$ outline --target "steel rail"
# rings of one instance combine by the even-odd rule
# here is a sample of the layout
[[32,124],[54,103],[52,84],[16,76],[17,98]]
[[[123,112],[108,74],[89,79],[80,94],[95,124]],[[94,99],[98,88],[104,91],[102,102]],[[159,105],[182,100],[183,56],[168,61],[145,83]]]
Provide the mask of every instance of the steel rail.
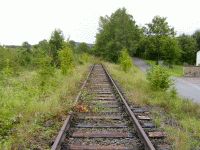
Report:
[[131,118],[132,121],[140,138],[141,138],[144,143],[145,147],[145,150],[156,150],[152,143],[145,132],[142,127],[138,121],[136,117],[129,106],[127,102],[123,96],[115,82],[112,78],[110,74],[108,72],[104,65],[102,65],[103,68],[110,81],[114,87],[114,88],[119,96],[120,96],[120,99],[124,105],[127,112]]
[[[64,139],[66,135],[66,131],[70,128],[70,123],[72,119],[72,112],[70,112],[65,121],[64,122],[64,123],[60,131],[59,132],[58,136],[56,137],[55,141],[52,146],[51,149],[52,150],[60,150],[61,148],[61,144]],[[87,81],[88,81],[94,67],[94,66],[93,64],[88,74],[86,79],[83,83],[81,87],[81,89],[76,97],[74,104],[76,104],[78,101],[80,97],[81,93],[83,89],[86,85]]]

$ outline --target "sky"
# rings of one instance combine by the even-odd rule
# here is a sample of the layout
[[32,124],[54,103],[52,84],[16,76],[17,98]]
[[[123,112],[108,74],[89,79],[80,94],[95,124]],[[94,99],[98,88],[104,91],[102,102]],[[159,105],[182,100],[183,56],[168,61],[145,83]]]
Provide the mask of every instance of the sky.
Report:
[[44,39],[49,39],[51,34],[54,29],[58,28],[62,30],[66,39],[69,38],[75,41],[80,42],[95,43],[95,36],[98,31],[98,27],[99,17],[102,16],[109,15],[119,8],[125,7],[130,15],[131,14],[138,25],[142,26],[150,22],[154,16],[159,15],[167,18],[169,25],[174,27],[178,34],[184,33],[188,34],[192,34],[195,30],[200,29],[200,12],[199,8],[200,4],[200,0],[0,0],[0,45],[21,45],[23,41],[27,41],[31,44],[35,44]]

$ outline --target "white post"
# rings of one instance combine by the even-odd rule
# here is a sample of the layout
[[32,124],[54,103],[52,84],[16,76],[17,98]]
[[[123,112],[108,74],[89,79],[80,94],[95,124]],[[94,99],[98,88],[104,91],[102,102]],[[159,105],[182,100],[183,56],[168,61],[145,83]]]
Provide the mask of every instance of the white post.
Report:
[[198,51],[196,57],[196,66],[200,66],[200,51]]

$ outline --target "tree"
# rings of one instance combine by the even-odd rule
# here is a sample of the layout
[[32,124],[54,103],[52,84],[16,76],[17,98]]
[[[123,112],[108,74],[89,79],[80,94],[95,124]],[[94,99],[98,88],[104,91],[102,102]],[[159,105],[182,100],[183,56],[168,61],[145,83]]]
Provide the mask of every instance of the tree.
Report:
[[90,51],[90,47],[85,43],[83,42],[79,44],[77,48],[77,52],[82,53],[89,53]]
[[146,29],[148,35],[163,36],[175,36],[175,33],[174,28],[169,26],[167,21],[165,20],[168,18],[157,16],[155,16],[152,20],[152,22],[147,24],[148,27],[147,30]]
[[22,43],[22,48],[29,53],[31,52],[31,45],[27,42],[26,41]]
[[37,46],[37,50],[38,49],[43,52],[50,55],[50,45],[48,41],[47,40],[43,40],[39,42]]
[[73,51],[75,51],[76,47],[76,42],[72,40],[69,40],[69,43]]
[[19,56],[18,54],[20,64],[23,66],[27,66],[31,64],[32,58],[32,54],[31,45],[27,42],[23,42],[21,48],[19,50]]
[[139,28],[136,24],[131,15],[127,13],[125,8],[124,8],[116,10],[111,16],[100,17],[99,26],[99,31],[96,36],[96,40],[94,48],[94,52],[95,54],[104,58],[110,61],[112,61],[117,62],[119,58],[120,53],[122,49],[122,48],[126,48],[130,51],[128,52],[132,55],[135,54],[139,39],[140,39],[140,35],[141,33]]
[[68,44],[60,51],[59,52],[59,59],[61,63],[61,70],[64,75],[65,75],[70,72],[73,68],[74,66],[73,53],[71,48],[69,44]]
[[58,66],[59,66],[58,53],[62,48],[63,50],[64,44],[64,37],[62,31],[59,29],[57,29],[53,31],[51,35],[51,37],[49,41],[50,46],[50,50],[51,56],[53,60],[52,60],[55,65]]
[[197,45],[198,50],[200,50],[200,30],[199,30],[195,31],[195,33],[193,35],[194,39],[195,38]]
[[174,28],[170,27],[167,22],[165,17],[155,16],[152,20],[152,22],[146,25],[148,26],[145,29],[146,33],[149,38],[149,40],[152,42],[149,42],[151,48],[153,48],[154,49],[150,52],[151,54],[151,56],[153,56],[157,63],[157,65],[159,61],[161,58],[165,58],[162,55],[166,52],[162,51],[167,49],[161,49],[164,47],[163,44],[165,45],[165,42],[167,41],[163,40],[167,37],[169,38],[169,37],[173,38],[175,35],[175,33]]
[[164,37],[160,40],[162,40],[162,44],[163,43],[161,48],[163,53],[163,57],[162,58],[167,65],[169,65],[169,67],[173,67],[173,64],[178,60],[179,60],[181,54],[181,50],[179,46],[178,42],[175,38],[169,37]]
[[188,35],[182,34],[182,35],[178,37],[178,41],[182,51],[181,62],[184,62],[190,64],[194,64],[196,59],[196,52],[198,51],[197,48],[197,44],[195,39]]

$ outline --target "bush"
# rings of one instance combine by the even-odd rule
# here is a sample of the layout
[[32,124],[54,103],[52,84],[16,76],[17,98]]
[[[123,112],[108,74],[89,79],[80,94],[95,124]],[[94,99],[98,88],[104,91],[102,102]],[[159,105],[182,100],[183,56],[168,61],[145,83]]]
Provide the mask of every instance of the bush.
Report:
[[59,53],[59,61],[60,59],[61,67],[60,65],[62,73],[65,75],[71,71],[73,69],[74,65],[73,53],[72,50],[69,45],[66,45],[64,49],[62,49]]
[[127,49],[122,49],[119,59],[120,65],[123,71],[128,72],[132,66],[132,60],[128,53]]
[[54,76],[55,70],[55,68],[51,65],[52,59],[52,58],[46,55],[47,56],[42,56],[42,57],[38,59],[39,67],[40,67],[38,72],[38,76],[40,81],[40,85],[42,89],[40,90],[44,91],[46,85],[49,81],[49,78]]
[[162,66],[157,65],[155,66],[154,66],[148,71],[147,75],[147,79],[148,79],[150,84],[153,89],[158,90],[166,90],[171,86],[172,82],[170,78],[170,76],[168,72],[167,73],[166,69],[161,67]]

